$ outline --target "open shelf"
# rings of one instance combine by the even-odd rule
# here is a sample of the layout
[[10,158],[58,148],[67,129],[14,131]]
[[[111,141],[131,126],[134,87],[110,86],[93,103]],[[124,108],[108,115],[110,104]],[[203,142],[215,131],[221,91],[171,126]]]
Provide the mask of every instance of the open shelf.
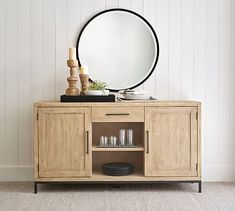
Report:
[[141,180],[145,177],[144,176],[143,172],[139,171],[136,171],[132,174],[125,176],[114,176],[104,175],[101,170],[97,170],[97,169],[93,171],[92,175],[92,179],[103,180],[107,181],[109,180],[116,181],[114,180],[121,181],[132,181],[133,179],[136,180]]
[[[119,130],[125,128],[123,129],[127,129],[128,128],[133,129],[134,134],[133,137],[134,141],[134,145],[141,146],[145,145],[144,144],[144,123],[142,122],[94,122],[96,123],[92,123],[92,143],[95,147],[99,144],[101,135],[102,136],[108,136],[106,137],[115,136],[117,137],[117,143],[118,145],[119,135]],[[137,150],[133,149],[134,150],[122,150],[118,149],[112,150],[112,149],[109,151],[143,151],[143,147]],[[104,150],[94,149],[94,151],[106,151],[108,150]]]
[[[141,181],[144,176],[144,122],[93,122],[92,125],[92,179],[100,181],[110,181],[108,180],[119,181],[119,180],[126,181],[137,180]],[[125,129],[129,128],[133,129],[134,133],[134,142],[135,146],[131,147],[97,147],[99,144],[101,136],[106,136],[108,137],[113,136],[117,136],[117,145],[118,143],[119,130],[123,128]],[[121,162],[133,164],[135,168],[134,173],[127,176],[112,176],[104,175],[102,171],[103,165],[107,163],[111,163],[113,162]]]
[[128,152],[132,152],[131,151],[135,152],[144,151],[144,147],[138,146],[140,147],[125,147],[127,148],[123,147],[106,147],[102,148],[100,147],[96,147],[94,144],[92,147],[92,151],[103,152],[108,152],[110,151],[123,152],[121,151],[126,152],[124,151]]
[[[143,177],[144,170],[143,165],[144,167],[144,162],[143,155],[144,157],[143,148],[142,146],[142,151],[105,151],[106,152],[100,151],[94,151],[92,154],[92,178],[94,178],[101,179],[101,178],[105,179],[116,178],[117,180],[120,179],[124,178],[124,179],[128,178]],[[102,168],[103,164],[107,163],[111,163],[113,162],[121,162],[130,163],[134,165],[135,169],[133,174],[126,176],[112,176],[104,175],[102,171]],[[103,149],[107,150],[107,147]],[[129,149],[133,150],[133,147]],[[123,150],[123,148],[119,149]]]

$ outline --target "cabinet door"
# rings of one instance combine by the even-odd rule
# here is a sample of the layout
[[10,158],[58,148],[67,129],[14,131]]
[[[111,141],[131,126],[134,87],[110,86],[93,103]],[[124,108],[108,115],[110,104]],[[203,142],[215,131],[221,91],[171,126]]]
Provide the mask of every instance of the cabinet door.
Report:
[[76,177],[91,176],[91,154],[90,150],[91,140],[91,134],[90,130],[91,126],[91,120],[90,109],[86,108],[78,108],[74,109],[68,108],[43,108],[39,110],[38,130],[39,140],[39,177],[52,177],[56,178],[63,177]]
[[163,108],[152,108],[148,107],[150,108],[146,108],[146,116],[145,123],[146,131],[145,154],[145,176],[197,176],[197,163],[198,147],[197,143],[198,137],[197,133],[198,129],[197,122],[197,108],[190,108],[186,107],[178,108],[169,108],[171,107]]

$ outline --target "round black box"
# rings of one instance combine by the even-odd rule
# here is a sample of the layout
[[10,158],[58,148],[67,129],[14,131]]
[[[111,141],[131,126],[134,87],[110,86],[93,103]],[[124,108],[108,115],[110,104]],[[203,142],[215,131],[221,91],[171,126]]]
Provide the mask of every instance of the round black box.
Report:
[[120,162],[117,162],[113,163],[109,163],[103,164],[103,172],[105,175],[116,176],[123,176],[132,174],[134,171],[134,165],[129,163]]

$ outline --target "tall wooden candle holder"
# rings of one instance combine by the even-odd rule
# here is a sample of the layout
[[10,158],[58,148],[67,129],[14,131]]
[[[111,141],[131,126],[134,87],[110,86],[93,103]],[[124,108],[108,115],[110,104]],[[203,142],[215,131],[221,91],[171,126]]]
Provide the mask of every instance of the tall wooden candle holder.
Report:
[[67,79],[68,83],[69,83],[69,87],[66,90],[66,96],[75,96],[79,95],[79,90],[76,86],[77,81],[79,80],[77,76],[77,72],[78,62],[77,60],[67,60],[67,64],[69,68],[70,66],[70,75]]
[[83,95],[86,95],[88,89],[89,83],[89,75],[87,74],[79,74],[80,79],[81,83],[81,93],[79,94]]

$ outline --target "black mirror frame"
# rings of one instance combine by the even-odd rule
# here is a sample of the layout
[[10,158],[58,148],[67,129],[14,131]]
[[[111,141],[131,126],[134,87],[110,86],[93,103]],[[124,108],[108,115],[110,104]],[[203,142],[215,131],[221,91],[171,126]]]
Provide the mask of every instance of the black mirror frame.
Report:
[[[91,17],[85,24],[82,28],[79,34],[77,41],[76,50],[76,54],[79,65],[79,67],[81,66],[81,62],[78,53],[79,43],[83,32],[88,24],[96,17],[108,12],[117,11],[122,11],[130,13],[135,15],[140,18],[148,25],[154,36],[156,42],[157,52],[156,58],[150,72],[142,81],[135,85],[131,87],[127,87],[126,89],[133,89],[139,86],[145,82],[151,75],[154,71],[158,61],[159,57],[159,43],[157,35],[153,27],[152,26],[144,17],[137,13],[133,11],[127,9],[117,8],[112,8],[114,9],[110,9],[102,11]],[[117,90],[119,89],[108,89],[113,92],[117,92],[124,89]],[[92,82],[92,79],[89,80]]]

